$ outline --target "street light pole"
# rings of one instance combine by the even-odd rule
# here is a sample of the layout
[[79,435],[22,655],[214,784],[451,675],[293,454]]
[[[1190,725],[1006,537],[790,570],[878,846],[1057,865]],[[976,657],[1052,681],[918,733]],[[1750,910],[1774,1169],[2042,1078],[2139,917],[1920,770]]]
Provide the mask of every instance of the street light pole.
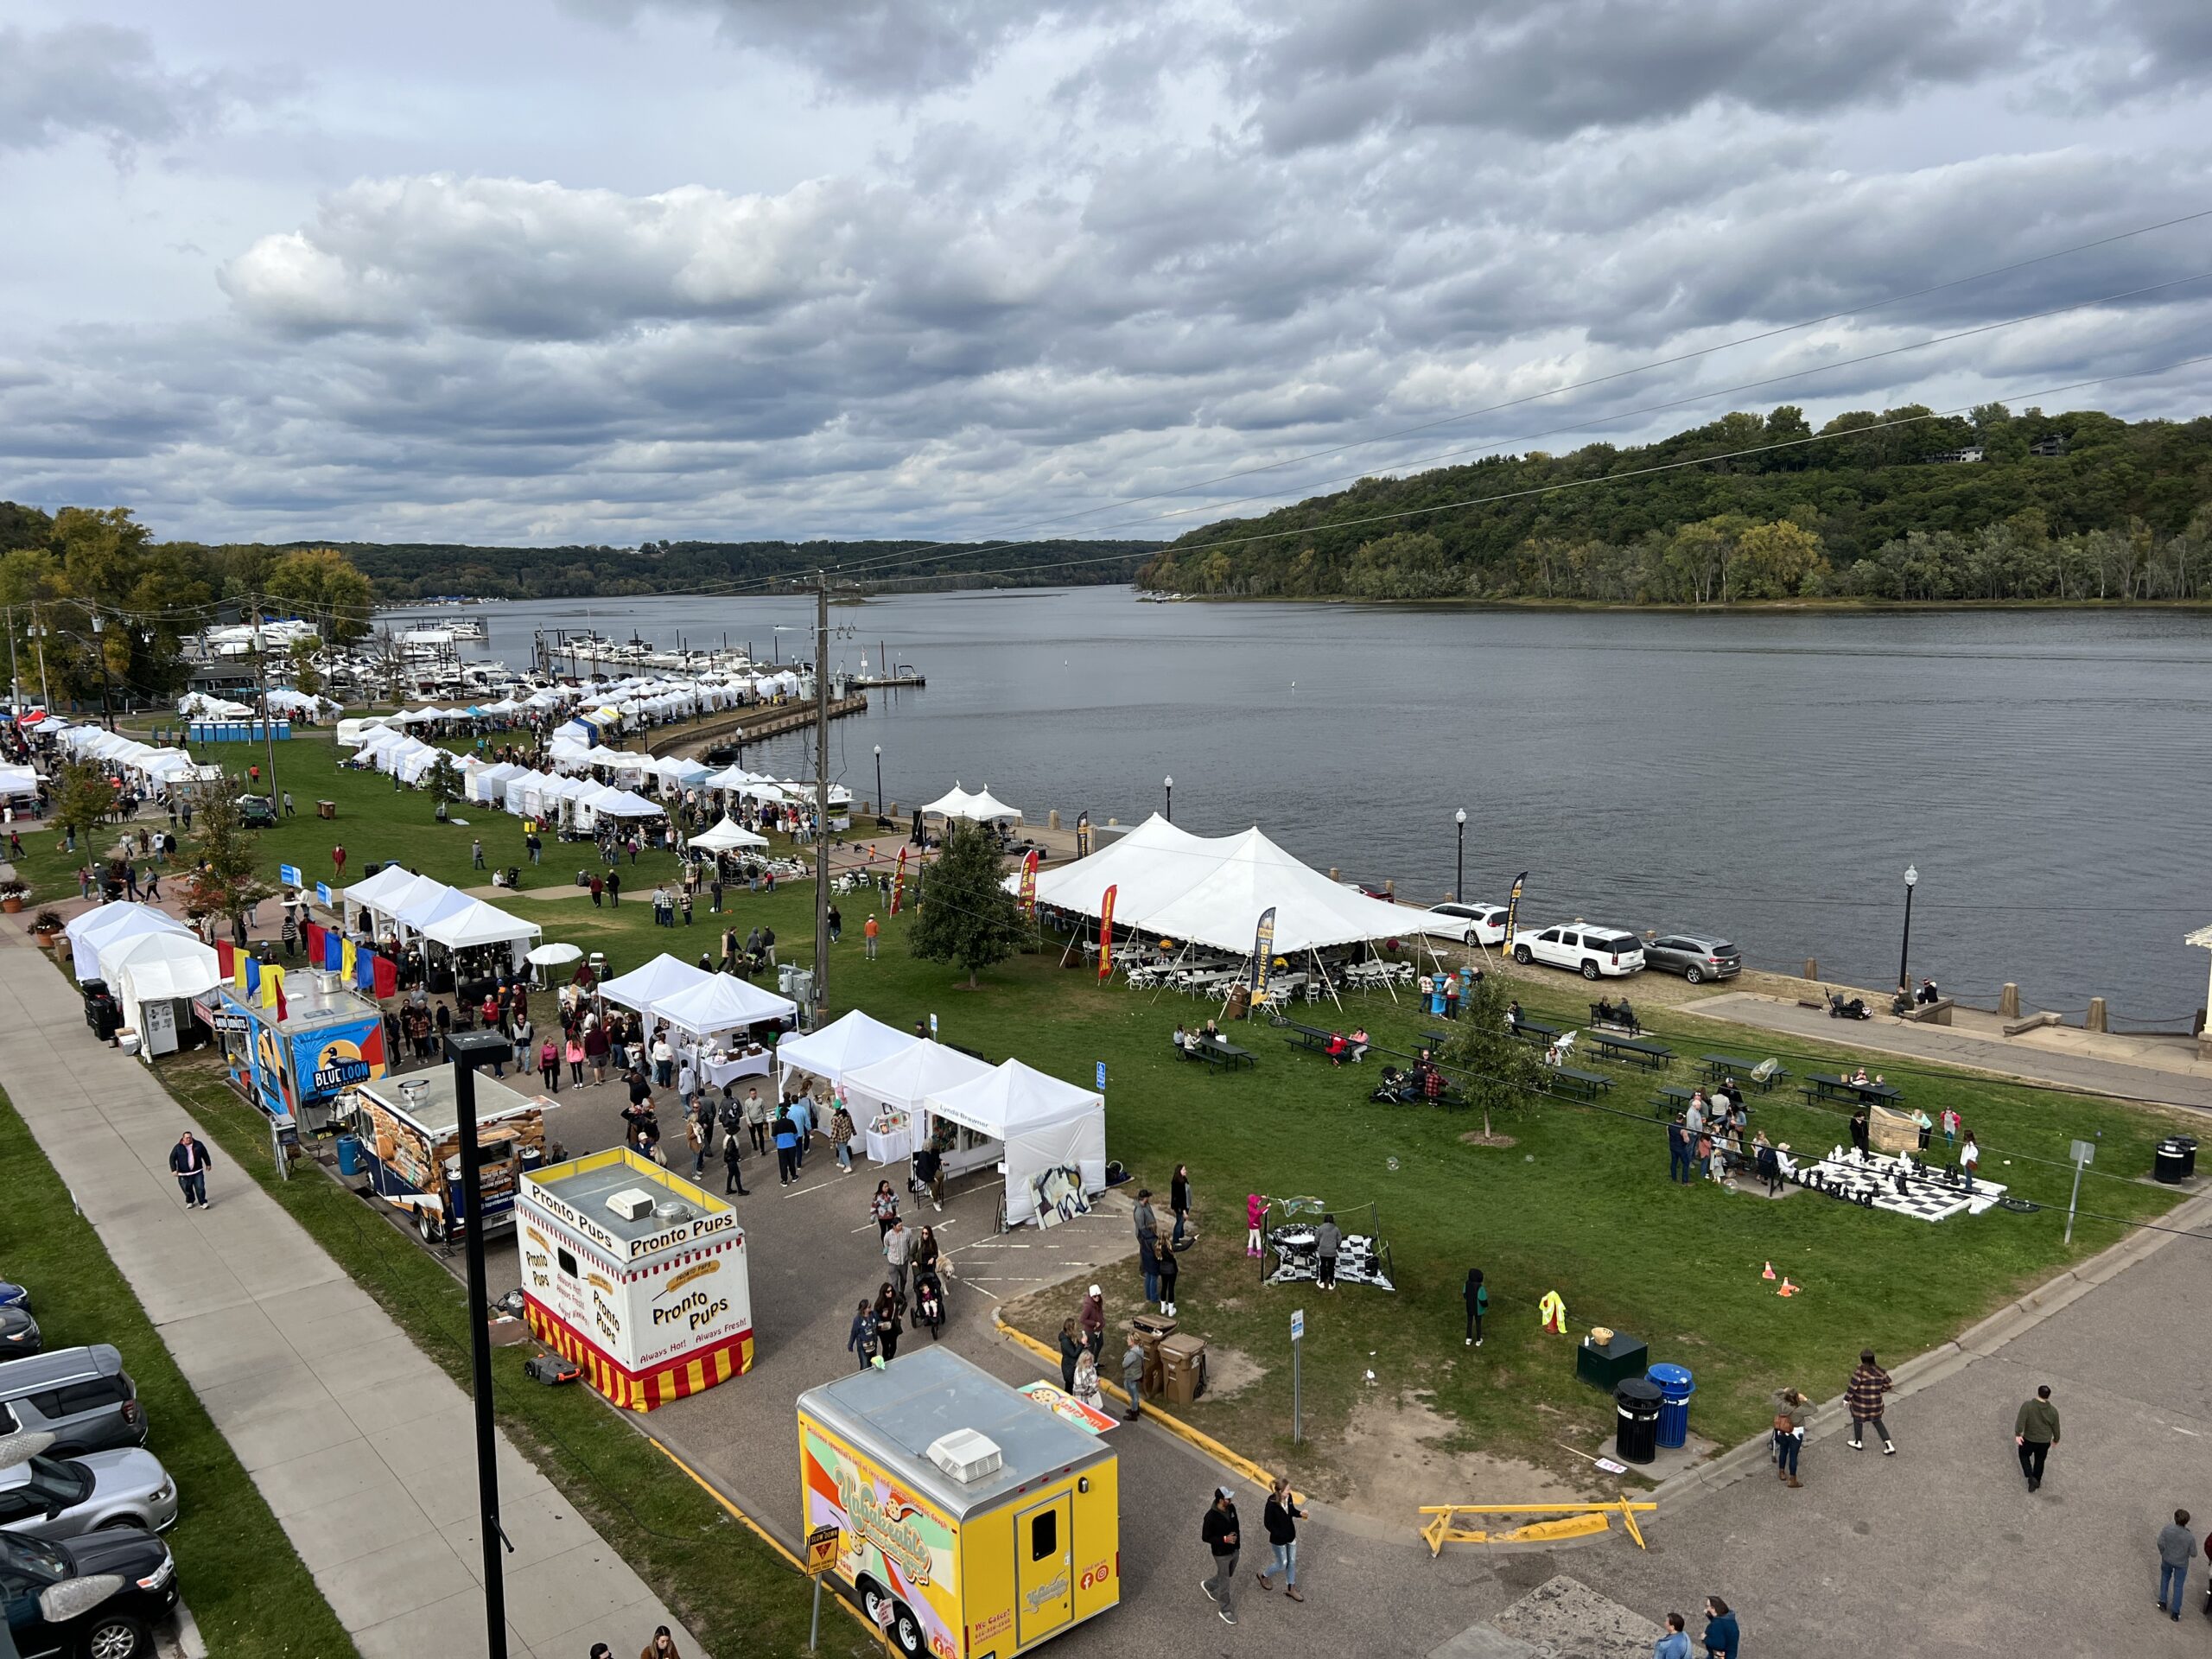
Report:
[[1465,828],[1467,818],[1466,811],[1463,808],[1456,810],[1455,817],[1458,836],[1458,850],[1456,864],[1454,895],[1455,901],[1465,903],[1464,867]]
[[881,747],[879,743],[874,748],[876,788],[875,809],[879,816],[887,816],[881,777]]
[[1172,823],[1173,783],[1172,774],[1165,778],[1164,784],[1166,793],[1166,809],[1165,817]]
[[453,1065],[462,1186],[462,1225],[472,1351],[473,1393],[488,1659],[507,1659],[503,1567],[500,1550],[506,1541],[499,1523],[491,1351],[474,1086],[477,1066],[512,1058],[512,1046],[502,1033],[493,1030],[452,1033],[446,1039],[446,1054]]
[[1910,920],[1913,893],[1918,879],[1916,869],[1910,865],[1904,876],[1906,893],[1898,979],[1899,990],[1909,990],[1908,969]]

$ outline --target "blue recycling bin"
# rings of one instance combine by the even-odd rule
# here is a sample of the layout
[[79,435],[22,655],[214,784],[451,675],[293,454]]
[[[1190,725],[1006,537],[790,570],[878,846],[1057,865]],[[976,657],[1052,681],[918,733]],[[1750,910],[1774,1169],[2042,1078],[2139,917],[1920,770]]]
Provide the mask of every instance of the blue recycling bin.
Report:
[[1656,1442],[1660,1448],[1682,1448],[1686,1446],[1690,1397],[1694,1390],[1693,1374],[1686,1367],[1665,1363],[1649,1367],[1647,1379],[1661,1389],[1661,1401]]
[[357,1137],[349,1135],[338,1137],[336,1147],[339,1170],[342,1176],[352,1177],[359,1174],[360,1165],[360,1143]]

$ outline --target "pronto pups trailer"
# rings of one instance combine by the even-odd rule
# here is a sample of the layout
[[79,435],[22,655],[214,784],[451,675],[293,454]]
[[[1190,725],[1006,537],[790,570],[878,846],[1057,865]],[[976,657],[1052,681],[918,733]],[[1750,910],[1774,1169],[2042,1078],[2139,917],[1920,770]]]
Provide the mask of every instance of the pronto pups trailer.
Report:
[[582,1366],[590,1382],[618,1406],[644,1412],[750,1370],[753,1353],[746,1237],[729,1204],[626,1148],[616,1147],[544,1168],[523,1177],[518,1210],[526,1321],[540,1340]]
[[1118,1462],[1111,1446],[942,1347],[931,1347],[806,1392],[798,1400],[804,1531],[834,1524],[839,1532],[836,1572],[906,1659],[1008,1659],[1119,1603]]

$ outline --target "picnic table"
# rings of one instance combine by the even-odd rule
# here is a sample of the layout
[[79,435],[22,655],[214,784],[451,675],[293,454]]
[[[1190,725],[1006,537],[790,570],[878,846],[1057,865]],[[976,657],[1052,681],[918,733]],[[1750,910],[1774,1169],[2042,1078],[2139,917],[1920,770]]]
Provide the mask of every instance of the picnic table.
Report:
[[1697,1091],[1687,1086],[1663,1084],[1656,1087],[1652,1099],[1653,1104],[1662,1109],[1687,1109]]
[[1893,1106],[1903,1100],[1903,1091],[1893,1085],[1872,1084],[1859,1084],[1835,1074],[1808,1074],[1806,1084],[1799,1090],[1809,1103],[1821,1101],[1840,1100]]
[[1740,1083],[1747,1083],[1762,1092],[1770,1092],[1776,1084],[1790,1076],[1785,1068],[1777,1067],[1769,1077],[1762,1078],[1756,1075],[1759,1063],[1731,1055],[1707,1053],[1700,1057],[1707,1078],[1716,1083],[1732,1076]]
[[1325,1028],[1289,1022],[1286,1040],[1294,1046],[1318,1052],[1325,1052],[1328,1045],[1335,1033]]
[[1675,1057],[1674,1051],[1665,1045],[1593,1028],[1587,1033],[1588,1039],[1602,1058],[1619,1060],[1657,1071],[1667,1067]]
[[1561,1028],[1557,1026],[1524,1018],[1510,1022],[1510,1029],[1516,1037],[1547,1046],[1559,1035]]
[[1613,1079],[1604,1075],[1568,1067],[1561,1066],[1550,1069],[1553,1091],[1567,1093],[1585,1101],[1592,1101],[1613,1087]]
[[1247,1051],[1218,1039],[1193,1035],[1186,1038],[1181,1051],[1185,1058],[1202,1060],[1214,1066],[1233,1069],[1240,1065],[1256,1066],[1256,1058]]
[[1426,1031],[1420,1033],[1423,1041],[1432,1051],[1442,1048],[1450,1041],[1450,1033],[1440,1031]]

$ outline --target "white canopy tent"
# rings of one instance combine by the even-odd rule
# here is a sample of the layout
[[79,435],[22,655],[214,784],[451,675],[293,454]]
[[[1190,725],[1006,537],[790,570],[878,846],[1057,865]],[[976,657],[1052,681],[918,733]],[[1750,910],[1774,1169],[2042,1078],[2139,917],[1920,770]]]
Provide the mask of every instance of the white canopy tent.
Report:
[[99,952],[99,975],[120,1002],[123,1026],[140,1033],[143,1054],[170,1052],[175,1046],[176,1010],[172,1007],[149,1011],[149,1007],[197,997],[214,988],[220,980],[218,953],[188,932],[154,929],[111,939]]
[[364,910],[377,911],[380,906],[388,906],[396,897],[419,879],[397,863],[387,864],[375,874],[345,887],[340,893],[346,926],[353,927],[357,912]]
[[778,1046],[778,1062],[784,1074],[800,1070],[840,1085],[846,1072],[888,1058],[924,1039],[895,1029],[856,1008],[814,1033],[785,1039]]
[[725,816],[713,827],[691,837],[688,846],[696,852],[711,853],[765,848],[769,844],[766,838],[746,829]]
[[514,779],[524,775],[524,768],[516,764],[503,762],[474,769],[467,779],[467,793],[470,799],[480,804],[493,804],[505,803],[507,786]]
[[[915,1130],[917,1144],[927,1144],[930,1119],[943,1119],[1001,1144],[1000,1157],[1003,1163],[1006,1217],[1009,1225],[1036,1217],[1033,1179],[1064,1166],[1078,1171],[1085,1195],[1102,1193],[1106,1188],[1104,1106],[1103,1096],[1009,1059],[987,1076],[928,1096]],[[986,1159],[971,1156],[969,1166],[978,1166]],[[960,1166],[948,1156],[948,1172]]]
[[1020,811],[1004,804],[991,795],[988,786],[978,791],[967,791],[957,783],[950,791],[920,809],[926,815],[939,815],[950,819],[963,819],[981,823],[1021,818]]
[[[1183,830],[1156,813],[1129,832],[1074,863],[1038,871],[1036,892],[1039,904],[1094,918],[1099,915],[1107,887],[1116,887],[1116,919],[1131,924],[1183,896],[1217,869],[1234,837],[1202,837]],[[1018,886],[1018,875],[1007,880],[1010,892]]]
[[0,799],[34,796],[39,787],[40,779],[31,768],[11,766],[0,766]]
[[652,1014],[667,1021],[671,1027],[702,1039],[745,1029],[757,1024],[794,1020],[798,1008],[794,1001],[756,987],[730,974],[710,974],[701,983],[652,1003]]
[[453,950],[505,944],[510,945],[512,961],[518,968],[524,962],[529,948],[543,938],[541,925],[513,917],[491,905],[464,894],[456,894],[464,903],[429,922],[421,931],[425,939]]
[[1230,854],[1205,879],[1171,903],[1132,920],[1162,938],[1249,953],[1259,917],[1270,908],[1275,912],[1274,950],[1284,955],[1375,939],[1397,938],[1412,931],[1406,910],[1339,885],[1306,866],[1254,828],[1235,840]]
[[448,886],[426,876],[418,878],[416,883],[399,897],[391,913],[395,920],[406,931],[420,935],[429,925],[465,909],[476,901]]
[[918,1118],[929,1095],[947,1091],[992,1075],[990,1065],[934,1040],[918,1040],[883,1059],[845,1071],[841,1084],[849,1100],[856,1122],[866,1124],[876,1110],[889,1108],[906,1112]]
[[100,951],[109,944],[148,933],[162,931],[189,935],[184,925],[155,907],[133,902],[121,902],[99,906],[78,916],[65,925],[64,932],[70,943],[73,976],[82,984],[101,978]]
[[603,982],[598,990],[602,998],[641,1013],[650,1012],[656,1004],[713,979],[715,976],[663,952],[633,971]]

